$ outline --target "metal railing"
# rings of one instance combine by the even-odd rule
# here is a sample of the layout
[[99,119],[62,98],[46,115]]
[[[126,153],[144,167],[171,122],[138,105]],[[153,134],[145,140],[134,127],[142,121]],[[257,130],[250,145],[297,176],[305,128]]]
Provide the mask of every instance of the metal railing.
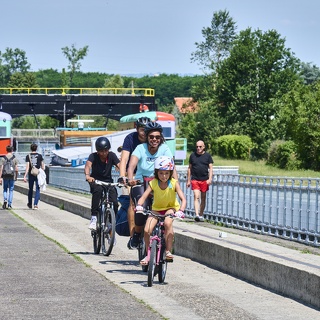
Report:
[[56,130],[52,129],[21,129],[16,128],[12,129],[12,135],[17,138],[28,137],[34,138],[41,137],[47,137],[51,138],[53,137],[57,137]]
[[33,87],[29,88],[0,88],[0,94],[10,94],[8,95],[19,94],[33,95],[40,94],[50,95],[56,94],[65,95],[69,94],[88,95],[130,95],[155,96],[155,91],[151,88],[42,88]]
[[[207,194],[207,201],[204,216],[210,221],[219,222],[234,228],[242,229],[246,231],[268,235],[303,243],[318,247],[320,246],[320,226],[319,211],[320,189],[320,179],[302,178],[276,177],[238,175],[238,167],[214,167],[214,180]],[[50,167],[50,185],[69,190],[87,193],[89,192],[89,185],[85,181],[82,168]],[[194,218],[194,199],[192,190],[187,187],[187,171],[186,166],[177,167],[179,181],[187,200],[186,217]],[[118,179],[119,173],[114,170],[113,175],[114,179]]]

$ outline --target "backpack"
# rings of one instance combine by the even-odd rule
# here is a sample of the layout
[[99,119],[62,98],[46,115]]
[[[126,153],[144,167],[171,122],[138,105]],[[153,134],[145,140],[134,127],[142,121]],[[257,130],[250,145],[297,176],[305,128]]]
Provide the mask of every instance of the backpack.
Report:
[[116,233],[120,236],[130,236],[130,232],[129,227],[127,216],[127,212],[130,202],[130,197],[126,195],[122,195],[118,197],[119,203],[120,201],[121,206],[117,213],[116,218]]
[[14,177],[14,173],[15,173],[14,169],[13,160],[15,158],[14,154],[9,160],[5,155],[4,157],[5,161],[3,165],[2,174],[2,178],[7,179],[13,179]]

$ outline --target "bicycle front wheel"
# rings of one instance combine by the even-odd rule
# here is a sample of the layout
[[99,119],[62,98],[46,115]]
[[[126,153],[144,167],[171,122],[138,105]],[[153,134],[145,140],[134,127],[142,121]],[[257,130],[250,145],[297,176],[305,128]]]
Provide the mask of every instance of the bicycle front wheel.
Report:
[[161,247],[161,251],[159,264],[158,277],[159,283],[163,283],[165,279],[167,270],[166,252],[165,247],[165,243],[163,243]]
[[153,282],[155,274],[156,266],[157,248],[157,241],[155,240],[153,240],[151,244],[150,258],[149,262],[148,271],[148,287],[151,287],[153,284]]
[[104,218],[105,224],[103,232],[102,241],[102,251],[105,256],[109,256],[111,254],[115,241],[115,228],[116,224],[115,217],[115,213],[113,209],[109,208],[104,210]]
[[95,255],[100,253],[101,245],[101,238],[102,240],[101,233],[102,235],[101,228],[101,214],[99,213],[97,217],[97,225],[96,230],[92,230],[91,233],[93,240],[93,247]]
[[[143,232],[142,231],[140,242],[138,246],[138,255],[139,263],[146,255],[146,248],[144,240]],[[146,265],[142,265],[142,270],[143,272],[147,272],[148,268],[148,266]]]

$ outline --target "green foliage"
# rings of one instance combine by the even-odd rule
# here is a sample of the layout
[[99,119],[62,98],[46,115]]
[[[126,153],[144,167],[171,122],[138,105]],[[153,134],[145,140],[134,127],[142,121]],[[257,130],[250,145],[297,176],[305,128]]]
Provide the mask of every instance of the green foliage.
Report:
[[182,137],[187,137],[188,149],[193,149],[195,144],[197,140],[203,140],[207,146],[208,149],[210,149],[214,139],[218,137],[221,133],[220,128],[220,119],[217,115],[217,108],[214,100],[209,100],[207,101],[200,101],[198,104],[200,111],[196,113],[188,113],[182,116],[181,124],[180,122],[179,126]]
[[276,31],[272,30],[264,33],[259,30],[253,32],[249,28],[241,32],[234,43],[229,57],[223,61],[218,69],[218,74],[216,90],[215,94],[221,106],[218,110],[219,116],[224,121],[224,134],[230,134],[245,135],[250,136],[255,145],[253,152],[254,157],[260,159],[266,157],[269,144],[274,140],[278,138],[280,133],[273,119],[277,118],[279,110],[279,99],[286,93],[290,91],[294,83],[298,77],[297,73],[298,67],[298,61],[293,56],[289,49],[285,48],[285,42]]
[[57,71],[58,70],[50,69],[44,69],[46,70],[41,70],[34,72],[35,77],[39,87],[44,88],[48,87],[49,88],[59,88],[63,87],[62,82],[62,74]]
[[249,160],[250,156],[250,151],[253,146],[253,144],[250,137],[246,136],[228,135],[224,135],[226,136],[221,136],[215,140],[213,149],[215,153],[224,158],[231,159],[236,159]]
[[[169,75],[167,74],[161,74],[157,76],[146,76],[139,78],[133,80],[134,87],[145,88],[153,88],[156,94],[156,98],[155,102],[159,108],[163,106],[170,105],[174,102],[174,97],[191,97],[191,93],[192,87],[200,81],[202,77],[200,76],[181,76],[174,74]],[[125,79],[125,85],[128,80],[131,84],[132,79]]]
[[310,63],[306,63],[302,62],[301,64],[301,68],[300,72],[301,74],[301,78],[302,78],[304,83],[308,85],[311,84],[320,79],[320,68],[315,65],[311,65]]
[[229,16],[229,12],[225,10],[221,10],[213,13],[211,22],[211,26],[202,29],[202,34],[204,41],[195,43],[197,50],[192,54],[191,59],[192,62],[197,62],[205,70],[209,70],[211,74],[212,72],[216,74],[216,70],[222,60],[229,55],[230,50],[235,36],[236,25],[233,19]]
[[299,160],[297,159],[296,154],[296,144],[292,141],[287,141],[275,140],[271,145],[268,152],[268,158],[266,164],[274,166],[282,169],[295,170],[299,169],[301,164]]
[[[8,87],[15,88],[24,88],[24,75],[21,73],[17,73],[19,72],[12,74],[8,82]],[[16,93],[20,93],[18,90]]]
[[[120,75],[115,75],[111,77],[106,79],[104,85],[105,88],[124,88],[124,81]],[[112,93],[114,92],[109,92]]]
[[37,121],[38,121],[40,129],[51,129],[57,127],[59,124],[58,120],[54,119],[49,116],[36,116],[36,120],[33,116],[21,116],[23,117],[14,118],[12,122],[12,128],[23,129],[38,129]]
[[15,49],[10,48],[6,48],[2,54],[0,50],[0,86],[6,86],[11,76],[15,73],[20,73],[24,74],[30,70],[30,65],[27,60],[26,56],[26,52],[17,48]]
[[69,86],[72,87],[73,83],[73,79],[76,71],[80,71],[81,65],[80,61],[84,59],[87,55],[89,46],[84,46],[83,48],[77,49],[76,49],[74,44],[72,44],[71,47],[66,46],[66,47],[61,48],[62,51],[64,55],[67,59],[68,60],[69,80]]
[[319,103],[320,99],[320,82],[307,86],[297,82],[295,87],[288,94],[283,97],[283,107],[280,114],[280,121],[284,124],[286,140],[292,140],[295,144],[297,148],[297,156],[303,168],[319,171],[320,167],[320,107]]
[[239,174],[255,175],[264,176],[271,176],[275,177],[279,176],[286,177],[305,177],[320,178],[320,172],[313,171],[309,170],[292,170],[282,169],[268,165],[267,166],[265,160],[254,161],[250,160],[228,159],[222,158],[216,155],[214,158],[214,166],[239,166]]
[[[38,86],[35,74],[33,73],[26,73],[24,74],[19,72],[15,72],[17,73],[12,74],[8,82],[8,87],[15,88],[37,88]],[[19,91],[15,91],[15,93],[19,93]]]

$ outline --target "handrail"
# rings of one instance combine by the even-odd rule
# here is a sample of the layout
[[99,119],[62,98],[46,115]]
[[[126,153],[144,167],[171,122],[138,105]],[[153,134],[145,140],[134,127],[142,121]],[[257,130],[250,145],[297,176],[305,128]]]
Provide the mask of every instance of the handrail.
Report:
[[10,94],[8,95],[19,94],[31,95],[44,94],[46,95],[51,94],[58,94],[65,95],[69,94],[90,95],[100,95],[104,94],[113,95],[132,95],[155,96],[155,90],[151,88],[41,88],[33,87],[29,88],[25,87],[21,88],[8,88],[2,87],[4,88],[0,88],[0,94]]

